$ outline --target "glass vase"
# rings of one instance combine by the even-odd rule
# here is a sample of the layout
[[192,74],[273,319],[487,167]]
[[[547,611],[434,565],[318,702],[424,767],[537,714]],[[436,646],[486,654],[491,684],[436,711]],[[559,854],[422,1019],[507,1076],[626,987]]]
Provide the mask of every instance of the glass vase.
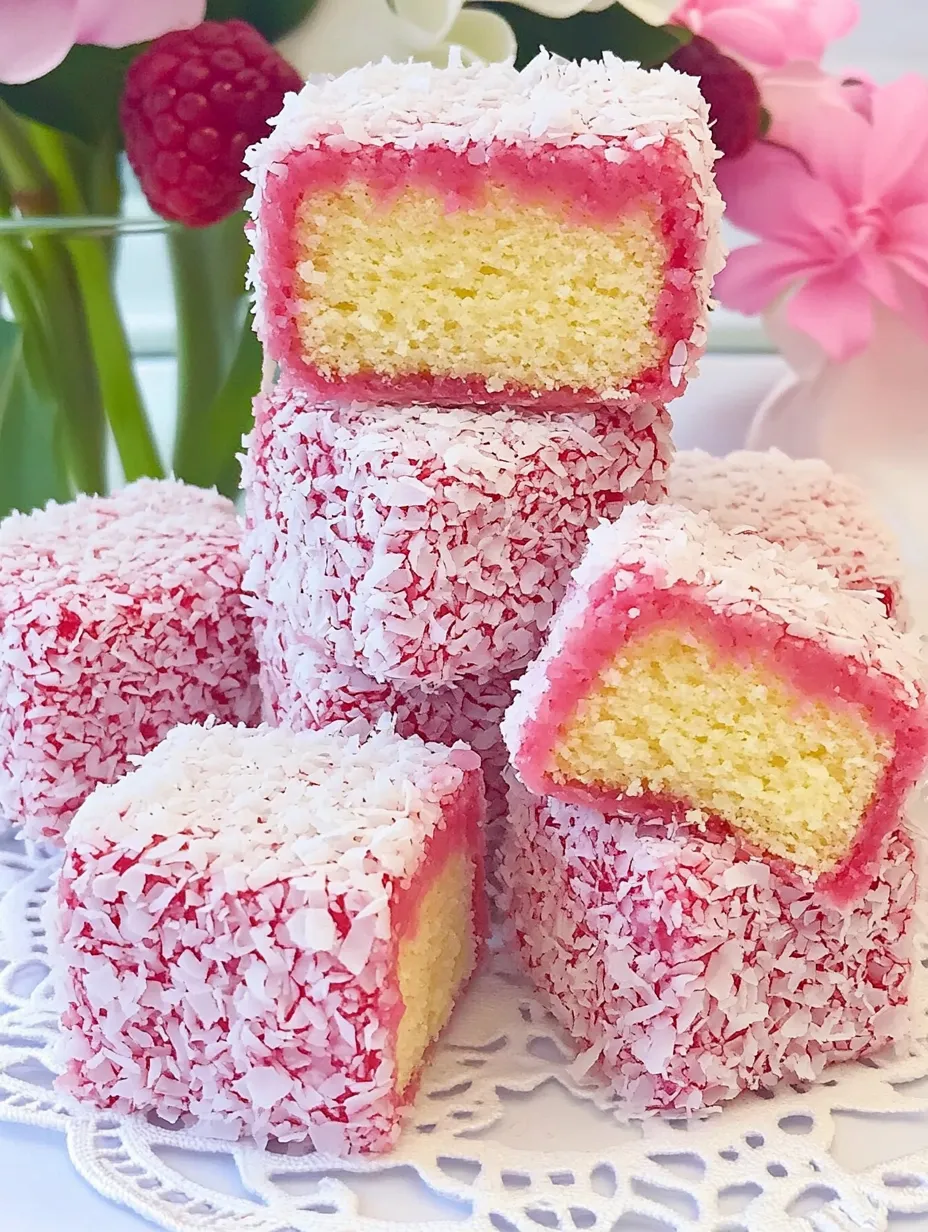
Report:
[[[187,481],[234,494],[238,485],[236,454],[250,422],[250,403],[259,381],[260,351],[248,319],[244,272],[247,252],[242,215],[196,231],[154,218],[64,215],[39,217],[16,214],[0,217],[0,517],[13,509],[26,510],[82,492],[103,492],[127,479],[171,473]],[[155,350],[176,360],[176,400],[164,382],[158,399],[147,404],[139,384],[137,353]]]

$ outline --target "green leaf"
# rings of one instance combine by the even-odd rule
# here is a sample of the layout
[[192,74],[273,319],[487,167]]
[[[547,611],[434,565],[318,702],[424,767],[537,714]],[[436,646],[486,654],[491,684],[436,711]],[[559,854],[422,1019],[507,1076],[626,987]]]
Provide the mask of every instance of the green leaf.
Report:
[[227,496],[234,497],[239,487],[239,466],[236,456],[241,447],[242,437],[252,426],[252,403],[260,385],[263,354],[261,346],[253,331],[250,314],[242,324],[238,348],[225,382],[206,413],[195,424],[196,434],[182,460],[175,464],[175,474],[186,482],[205,487],[215,486]]
[[236,18],[244,20],[255,26],[268,41],[275,42],[300,24],[316,5],[316,0],[242,0],[209,0],[206,16],[208,20],[224,21]]
[[517,66],[521,67],[533,58],[541,47],[569,59],[597,59],[607,50],[625,59],[637,61],[649,67],[661,64],[690,39],[689,31],[673,26],[656,27],[644,22],[617,3],[599,12],[581,12],[572,17],[561,19],[545,17],[510,3],[492,3],[487,6],[504,16],[515,32],[518,47]]
[[20,85],[0,85],[0,98],[21,115],[77,137],[91,145],[109,135],[119,132],[118,108],[127,69],[144,46],[138,45],[117,49],[80,45],[73,47],[62,63],[42,78]]
[[22,336],[18,326],[0,319],[0,518],[16,509],[28,512],[45,504],[49,499],[68,500],[72,495],[64,463],[54,405],[38,394],[29,379],[23,359]]

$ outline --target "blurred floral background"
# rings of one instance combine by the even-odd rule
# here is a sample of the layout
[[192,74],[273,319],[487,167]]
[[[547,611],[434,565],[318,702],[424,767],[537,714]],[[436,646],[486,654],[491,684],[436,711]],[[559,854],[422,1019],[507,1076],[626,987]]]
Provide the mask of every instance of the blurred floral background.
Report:
[[[261,354],[250,328],[245,288],[242,152],[265,133],[286,92],[311,73],[336,72],[384,55],[444,62],[453,44],[469,59],[528,61],[541,46],[566,57],[596,57],[605,49],[652,67],[667,63],[700,79],[723,156],[718,171],[731,216],[748,234],[717,287],[721,302],[749,313],[777,310],[830,364],[846,364],[872,347],[876,324],[899,320],[923,338],[928,329],[928,86],[916,77],[882,88],[852,66],[833,74],[821,68],[830,45],[851,32],[860,15],[857,0],[526,0],[517,4],[455,0],[123,0],[0,0],[0,513],[106,487],[124,477],[165,473],[233,493],[239,484],[235,457],[260,377]],[[159,443],[141,394],[115,278],[126,236],[163,231],[173,293],[178,374],[176,418],[169,449]],[[146,215],[130,207],[142,191],[149,202]]]

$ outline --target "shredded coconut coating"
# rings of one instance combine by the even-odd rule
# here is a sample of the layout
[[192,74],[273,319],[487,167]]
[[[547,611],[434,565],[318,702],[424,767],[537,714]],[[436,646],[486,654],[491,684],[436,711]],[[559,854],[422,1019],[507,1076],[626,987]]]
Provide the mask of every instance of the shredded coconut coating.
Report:
[[257,722],[260,706],[251,623],[240,596],[244,566],[240,550],[241,527],[232,503],[217,494],[172,481],[141,480],[110,497],[85,497],[26,515],[13,514],[0,525],[0,813],[22,824],[25,833],[35,839],[58,840],[78,806],[97,783],[113,781],[126,767],[129,755],[146,752],[174,725],[213,716],[226,721]]
[[787,635],[817,643],[838,657],[857,661],[871,673],[881,674],[899,701],[914,709],[924,704],[922,651],[917,636],[899,631],[885,616],[885,610],[874,594],[842,589],[835,575],[820,568],[804,548],[787,549],[749,532],[737,533],[722,529],[709,514],[666,504],[653,507],[638,505],[625,509],[616,522],[603,522],[590,534],[587,552],[573,575],[573,590],[554,618],[544,650],[517,684],[517,698],[504,719],[503,734],[512,755],[520,748],[523,727],[531,722],[549,686],[548,666],[561,654],[571,634],[585,624],[596,587],[611,575],[615,592],[635,590],[646,579],[648,586],[664,591],[679,586],[692,587],[710,611],[725,616],[758,616],[781,625]]
[[597,147],[612,138],[658,138],[668,135],[689,141],[711,167],[716,158],[709,134],[708,109],[695,80],[668,67],[648,71],[607,51],[601,60],[575,62],[541,52],[520,71],[510,63],[476,63],[465,66],[453,52],[447,68],[421,62],[396,63],[386,59],[333,76],[312,78],[298,94],[288,94],[269,136],[248,151],[246,161],[252,168],[265,169],[285,159],[288,153],[310,146],[389,145],[404,149],[441,144],[456,150],[497,141],[512,144],[543,142]]
[[503,774],[509,760],[499,727],[514,695],[511,675],[480,681],[468,678],[429,693],[415,687],[378,683],[356,668],[345,668],[285,635],[273,611],[255,617],[255,635],[258,648],[266,721],[298,731],[315,729],[330,723],[361,719],[371,722],[392,714],[398,733],[448,745],[463,741],[480,757],[485,781],[487,820],[493,827],[504,822],[508,808]]
[[358,669],[378,681],[436,690],[462,678],[495,679],[525,665],[536,652],[590,528],[600,517],[613,516],[629,501],[661,499],[671,450],[667,412],[643,404],[629,411],[523,416],[515,412],[315,405],[311,396],[279,389],[267,400],[259,400],[243,480],[247,492],[246,585],[256,617],[270,620],[282,644],[315,647],[347,669]]
[[907,932],[916,895],[915,857],[912,842],[902,829],[888,837],[868,894],[850,909],[824,905],[814,891],[745,852],[728,832],[703,832],[683,824],[607,818],[592,810],[535,798],[514,786],[509,827],[498,872],[501,910],[509,917],[508,936],[557,1019],[584,1048],[574,1067],[578,1077],[597,1068],[621,1098],[623,1116],[659,1111],[696,1114],[750,1089],[770,1089],[780,1080],[805,1082],[817,1079],[828,1064],[865,1056],[904,1036],[908,1026],[907,983],[912,958]]
[[669,476],[669,497],[673,503],[695,511],[706,511],[726,530],[748,529],[788,548],[804,546],[820,566],[836,574],[845,587],[873,590],[880,592],[897,623],[906,624],[903,597],[903,568],[896,540],[869,505],[865,493],[852,478],[836,473],[821,459],[793,459],[773,448],[767,451],[736,451],[719,459],[699,449],[676,453]]
[[396,934],[407,891],[435,843],[464,845],[479,866],[479,791],[474,753],[399,738],[387,720],[373,729],[362,723],[333,725],[323,731],[295,734],[281,729],[179,726],[118,783],[100,788],[84,803],[69,832],[54,929],[64,999],[62,1088],[85,1100],[123,1113],[152,1110],[167,1121],[194,1118],[203,1134],[309,1139],[320,1153],[383,1149],[396,1137],[401,1099],[395,1092],[393,1042],[402,1007],[396,982]]

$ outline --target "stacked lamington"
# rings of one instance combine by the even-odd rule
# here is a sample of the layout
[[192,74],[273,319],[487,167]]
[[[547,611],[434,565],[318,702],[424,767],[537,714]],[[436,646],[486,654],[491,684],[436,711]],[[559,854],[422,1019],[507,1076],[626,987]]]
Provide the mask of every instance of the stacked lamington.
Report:
[[722,257],[705,105],[693,81],[667,70],[647,72],[613,58],[579,65],[541,56],[520,73],[509,66],[372,65],[308,87],[287,102],[271,137],[252,152],[257,324],[268,355],[280,366],[278,385],[259,399],[246,467],[249,571],[268,718],[299,727],[391,709],[405,731],[464,739],[483,754],[492,815],[505,812],[499,721],[514,678],[535,656],[591,527],[635,502],[665,497],[671,443],[666,403],[682,392],[705,343],[709,289]]
[[526,68],[379,64],[309,85],[288,100],[270,138],[252,151],[255,319],[270,362],[244,464],[247,513],[243,556],[232,505],[174,484],[138,485],[122,496],[47,510],[0,527],[0,803],[35,836],[65,841],[56,926],[66,1090],[101,1108],[196,1124],[201,1132],[309,1141],[322,1154],[382,1150],[394,1141],[428,1052],[478,963],[485,935],[484,854],[487,818],[498,822],[497,900],[527,972],[629,1110],[697,1111],[745,1090],[816,1077],[827,1062],[864,1055],[904,1033],[915,871],[903,804],[928,755],[928,722],[917,647],[907,632],[898,556],[855,488],[820,465],[769,454],[671,456],[668,403],[683,391],[705,343],[709,288],[722,259],[707,110],[692,79],[606,59],[579,65],[540,56]]

